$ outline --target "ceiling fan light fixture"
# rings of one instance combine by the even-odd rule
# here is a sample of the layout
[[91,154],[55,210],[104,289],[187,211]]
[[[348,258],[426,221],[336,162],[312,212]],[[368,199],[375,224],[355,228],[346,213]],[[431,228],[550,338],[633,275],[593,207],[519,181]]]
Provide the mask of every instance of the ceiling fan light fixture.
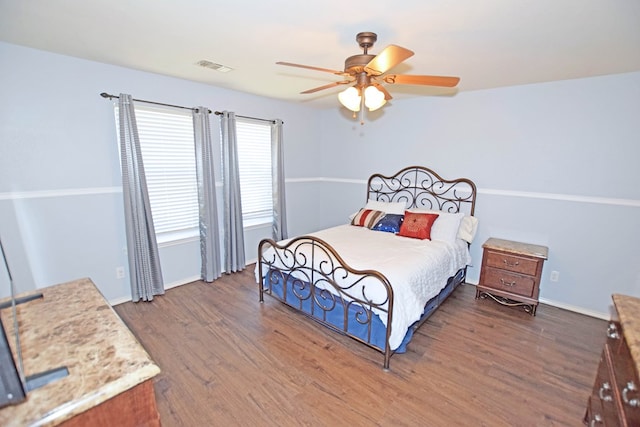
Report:
[[348,109],[354,112],[360,111],[361,98],[360,93],[356,87],[352,86],[343,91],[338,94],[338,98],[341,104]]
[[364,90],[365,104],[369,111],[374,111],[382,107],[386,102],[385,96],[383,92],[378,89],[374,86],[369,86]]

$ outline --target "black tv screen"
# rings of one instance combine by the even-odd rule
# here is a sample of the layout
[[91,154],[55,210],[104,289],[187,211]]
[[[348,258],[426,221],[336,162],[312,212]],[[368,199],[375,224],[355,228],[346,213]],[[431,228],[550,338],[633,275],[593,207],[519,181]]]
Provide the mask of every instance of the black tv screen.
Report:
[[[25,384],[17,368],[2,320],[0,317],[0,408],[13,404],[20,403],[26,399]],[[4,263],[9,282],[12,301],[8,303],[4,303],[0,305],[0,309],[11,307],[13,312],[13,316],[15,316],[15,295],[11,273],[2,242],[0,239],[0,250]],[[13,333],[18,334],[17,329]]]
[[0,408],[24,401],[26,397],[23,383],[16,366],[3,324],[0,318]]

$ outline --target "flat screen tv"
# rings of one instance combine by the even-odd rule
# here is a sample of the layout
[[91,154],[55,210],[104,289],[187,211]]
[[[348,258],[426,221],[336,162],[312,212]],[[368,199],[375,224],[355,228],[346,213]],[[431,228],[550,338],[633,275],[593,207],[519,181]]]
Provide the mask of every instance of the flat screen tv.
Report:
[[[8,301],[0,303],[0,311],[11,310],[12,325],[5,325],[0,315],[0,408],[10,405],[18,404],[27,399],[28,392],[68,375],[68,369],[64,366],[41,372],[25,377],[22,361],[22,357],[16,310],[16,305],[42,298],[42,293],[36,293],[16,298],[15,289],[11,272],[4,248],[0,238],[0,251],[8,279],[11,297]],[[15,340],[17,362],[12,351],[9,339]],[[6,330],[5,326],[11,328]]]
[[16,366],[11,349],[8,343],[8,339],[1,321],[0,322],[0,355],[0,408],[10,405],[22,402],[26,399],[26,395],[23,382]]
[[[24,380],[15,362],[6,331],[4,323],[0,316],[0,408],[4,407],[8,405],[20,403],[26,399],[26,394]],[[12,277],[1,240],[0,241],[0,249],[8,277],[11,290],[11,301],[0,306],[0,309],[6,309],[11,308],[14,320],[16,318],[15,307],[15,295]],[[12,325],[16,339],[18,337],[17,325]]]

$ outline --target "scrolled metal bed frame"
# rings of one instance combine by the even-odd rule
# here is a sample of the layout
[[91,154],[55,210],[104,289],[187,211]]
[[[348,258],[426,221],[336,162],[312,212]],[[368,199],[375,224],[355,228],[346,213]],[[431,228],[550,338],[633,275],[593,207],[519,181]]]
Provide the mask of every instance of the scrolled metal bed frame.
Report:
[[[264,294],[267,294],[325,326],[379,351],[384,354],[383,370],[388,370],[390,358],[394,353],[389,344],[394,305],[393,289],[388,279],[375,269],[359,270],[352,268],[330,244],[314,236],[300,236],[280,244],[271,239],[263,239],[258,246],[258,277],[263,279],[259,285],[259,301],[264,303]],[[408,208],[425,208],[453,213],[462,212],[473,215],[475,210],[476,186],[471,180],[464,178],[446,180],[430,169],[419,166],[412,166],[401,170],[392,176],[374,174],[369,178],[367,188],[367,199],[389,202],[405,202]],[[466,267],[449,279],[442,292],[430,300],[425,307],[425,313],[411,328],[416,330],[466,277]],[[386,325],[386,338],[381,346],[374,345],[372,334],[375,315]],[[386,297],[374,301],[366,290],[374,286],[383,287]],[[342,321],[328,322],[328,314],[337,310],[341,315]],[[354,327],[360,328],[358,333],[351,332]],[[364,282],[366,286],[358,286]]]

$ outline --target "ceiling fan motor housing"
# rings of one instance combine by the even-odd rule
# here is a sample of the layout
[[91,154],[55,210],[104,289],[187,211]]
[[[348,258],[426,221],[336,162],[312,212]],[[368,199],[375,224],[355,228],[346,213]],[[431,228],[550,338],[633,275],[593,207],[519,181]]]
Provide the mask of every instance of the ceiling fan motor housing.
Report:
[[364,67],[377,55],[372,55],[368,54],[368,49],[372,47],[377,40],[377,34],[372,32],[361,32],[356,35],[356,40],[361,48],[365,51],[363,54],[354,55],[349,57],[345,60],[345,66],[344,71],[354,76],[357,74],[364,72]]
[[377,55],[362,54],[349,56],[345,61],[345,66],[344,71],[349,74],[354,75],[359,73],[364,72],[364,67]]

